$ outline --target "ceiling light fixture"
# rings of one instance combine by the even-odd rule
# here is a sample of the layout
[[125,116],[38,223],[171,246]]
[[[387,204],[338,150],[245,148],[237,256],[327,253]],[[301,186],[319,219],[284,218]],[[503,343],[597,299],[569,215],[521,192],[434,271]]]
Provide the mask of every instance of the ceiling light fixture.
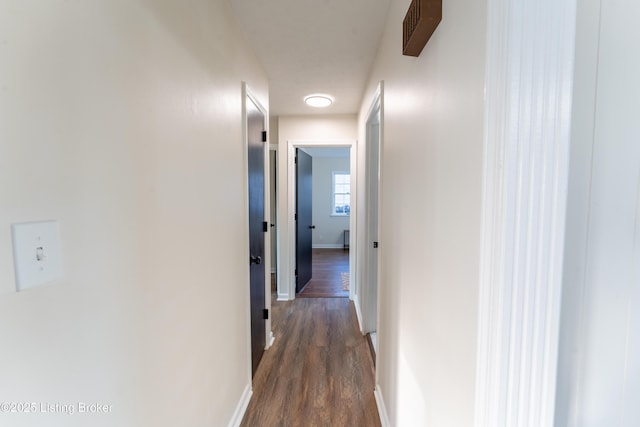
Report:
[[333,98],[327,95],[321,94],[312,94],[314,95],[309,95],[304,98],[305,103],[311,107],[322,108],[330,106],[333,102]]

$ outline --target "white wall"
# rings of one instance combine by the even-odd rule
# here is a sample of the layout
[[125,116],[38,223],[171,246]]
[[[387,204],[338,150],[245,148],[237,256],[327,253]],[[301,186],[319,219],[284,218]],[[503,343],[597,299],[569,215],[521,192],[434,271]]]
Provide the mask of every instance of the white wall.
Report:
[[359,180],[364,179],[364,130],[372,96],[379,81],[384,79],[384,114],[382,150],[380,265],[380,285],[377,364],[379,388],[392,426],[473,426],[477,326],[483,133],[483,100],[486,26],[486,1],[452,0],[443,2],[443,20],[419,58],[405,57],[401,54],[402,21],[411,1],[391,1],[384,34],[359,117],[360,141],[358,167]]
[[583,427],[609,426],[628,427],[640,425],[640,334],[640,243],[638,231],[640,224],[640,124],[637,119],[640,108],[640,86],[636,83],[640,71],[640,58],[633,54],[640,39],[640,5],[633,1],[602,2],[598,0],[578,0],[578,15],[571,162],[565,255],[563,299],[556,418],[556,426]]
[[313,222],[316,228],[313,232],[313,246],[321,248],[324,247],[343,247],[344,237],[344,230],[349,228],[350,216],[338,216],[332,215],[333,179],[333,172],[350,172],[350,158],[322,157],[312,156],[313,171],[312,182],[313,187],[312,198],[313,207],[312,208]]
[[[241,107],[241,80],[245,80],[267,106],[267,77],[239,32],[225,0],[196,0],[186,3],[144,0],[46,1],[6,0],[0,6],[0,270],[0,402],[74,403],[81,401],[113,405],[110,414],[0,414],[0,424],[10,426],[226,426],[250,378],[246,196]],[[10,228],[11,223],[55,218],[60,223],[65,277],[54,284],[20,293],[14,291]]]

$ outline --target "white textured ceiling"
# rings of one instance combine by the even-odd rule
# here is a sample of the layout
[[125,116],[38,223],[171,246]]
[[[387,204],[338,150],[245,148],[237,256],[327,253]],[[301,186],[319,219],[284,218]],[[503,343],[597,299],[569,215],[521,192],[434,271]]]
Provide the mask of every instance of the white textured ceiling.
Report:
[[[335,114],[356,113],[359,109],[364,89],[380,38],[390,0],[229,0],[241,25],[262,63],[269,77],[270,115],[283,115],[314,114]],[[313,93],[325,93],[333,96],[335,100],[332,106],[322,109],[318,109],[306,106],[303,101],[304,96]]]

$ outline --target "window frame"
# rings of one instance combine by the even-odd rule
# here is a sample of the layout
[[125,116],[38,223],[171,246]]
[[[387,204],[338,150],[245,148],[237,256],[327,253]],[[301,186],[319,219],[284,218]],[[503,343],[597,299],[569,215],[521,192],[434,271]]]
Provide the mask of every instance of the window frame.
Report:
[[[349,195],[349,202],[348,206],[351,206],[350,200],[351,192],[351,175],[349,171],[332,171],[332,175],[331,202],[331,211],[330,215],[338,217],[350,217],[350,208],[348,213],[342,213],[336,212],[336,195]],[[336,175],[345,175],[349,177],[349,193],[336,193]]]

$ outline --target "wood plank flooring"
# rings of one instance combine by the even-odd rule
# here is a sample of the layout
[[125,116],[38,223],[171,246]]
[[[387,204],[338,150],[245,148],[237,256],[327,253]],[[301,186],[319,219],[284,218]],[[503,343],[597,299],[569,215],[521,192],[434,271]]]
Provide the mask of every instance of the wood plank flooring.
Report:
[[380,423],[374,397],[374,370],[367,342],[359,331],[352,302],[345,298],[300,298],[293,301],[273,302],[273,328],[276,339],[272,348],[265,352],[253,382],[253,395],[242,423],[241,427],[379,427]]
[[342,249],[313,249],[312,256],[313,261],[312,266],[312,278],[304,288],[297,296],[302,298],[333,297],[349,297],[349,290],[343,290],[342,273],[349,273],[349,251]]

